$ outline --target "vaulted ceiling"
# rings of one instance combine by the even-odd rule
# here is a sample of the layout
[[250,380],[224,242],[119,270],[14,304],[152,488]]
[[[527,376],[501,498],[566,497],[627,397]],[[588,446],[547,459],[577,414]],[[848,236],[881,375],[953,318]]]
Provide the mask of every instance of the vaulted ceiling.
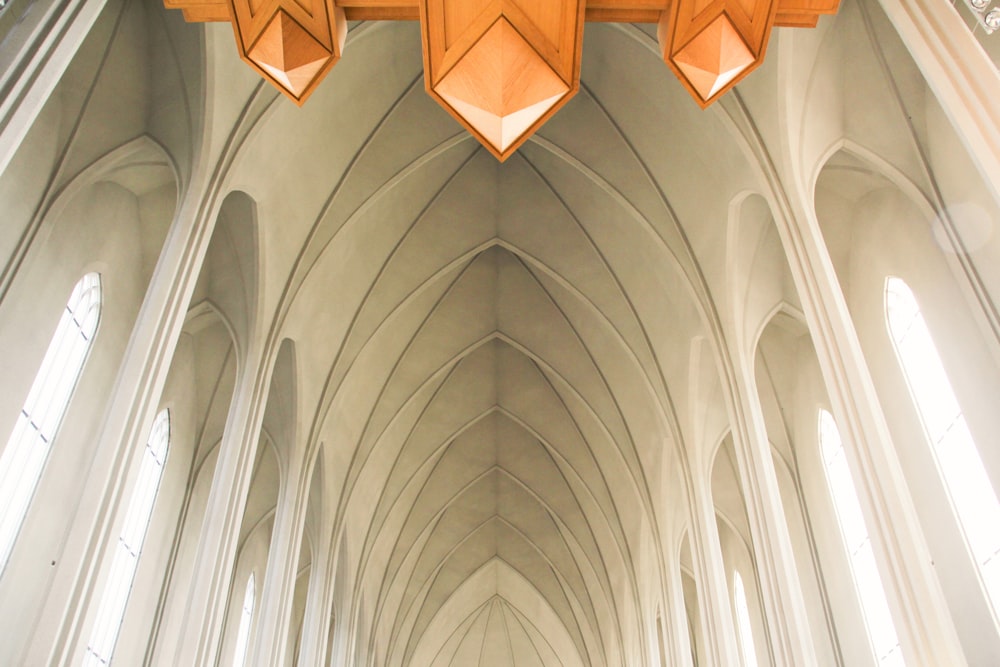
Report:
[[[291,410],[294,447],[318,451],[323,510],[311,542],[338,555],[337,612],[374,665],[650,665],[642,627],[661,600],[663,549],[677,549],[685,529],[690,475],[708,476],[715,450],[728,428],[725,374],[733,349],[751,343],[767,311],[780,302],[797,306],[765,200],[767,164],[753,153],[751,137],[768,144],[791,180],[815,167],[827,148],[820,139],[852,126],[853,107],[829,108],[828,96],[777,84],[815,79],[819,86],[844,87],[851,62],[873,59],[858,6],[848,3],[834,29],[778,35],[771,62],[743,84],[732,102],[702,112],[662,64],[652,25],[587,25],[581,92],[502,165],[430,98],[423,90],[419,27],[412,23],[353,24],[343,59],[302,109],[286,102],[235,61],[228,27],[208,27],[209,79],[220,93],[207,118],[212,143],[243,122],[225,186],[252,199],[260,255],[241,270],[250,324],[241,339],[294,342],[296,407]],[[868,67],[849,84],[852,90],[884,91],[884,71]],[[851,128],[860,142],[906,129]],[[817,141],[784,142],[807,126]]]
[[[321,89],[302,110],[281,104],[248,152],[281,164],[311,165],[288,176],[247,169],[245,189],[257,200],[259,220],[290,209],[282,224],[262,230],[264,247],[296,238],[299,209],[311,226],[292,264],[272,268],[289,275],[282,332],[297,342],[306,430],[323,448],[324,473],[337,528],[349,537],[346,555],[356,572],[344,597],[365,608],[374,663],[466,665],[471,650],[504,664],[608,665],[636,659],[635,626],[644,613],[666,497],[683,497],[672,385],[684,385],[690,342],[702,329],[699,268],[666,196],[594,90],[588,89],[516,155],[502,165],[425,95],[418,62],[390,55],[417,36],[409,26],[378,25],[351,45],[359,60],[331,73],[333,89],[338,77],[376,80],[380,95],[340,109]],[[648,35],[632,28],[589,36],[646,57]],[[335,131],[288,134],[288,128],[335,118],[357,144],[344,151],[345,135]],[[680,115],[697,124],[718,125],[675,92]],[[666,155],[661,165],[680,175],[690,170]],[[608,71],[589,85],[610,85],[617,77]],[[684,132],[677,126],[675,148],[684,151]],[[489,650],[501,635],[508,653]]]

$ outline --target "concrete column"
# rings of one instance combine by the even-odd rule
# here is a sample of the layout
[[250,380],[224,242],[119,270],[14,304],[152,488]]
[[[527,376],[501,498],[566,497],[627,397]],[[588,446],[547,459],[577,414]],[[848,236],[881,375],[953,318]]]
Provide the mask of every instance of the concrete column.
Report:
[[752,355],[738,354],[734,369],[735,401],[732,431],[740,478],[752,536],[752,548],[762,591],[764,614],[775,664],[793,667],[818,664],[808,618],[808,612],[802,592],[768,438],[761,404],[752,368]]
[[690,643],[691,635],[688,624],[679,559],[676,554],[666,562],[666,570],[668,579],[666,589],[665,607],[662,614],[664,636],[667,646],[667,655],[663,657],[666,664],[675,665],[679,667],[693,667],[692,650]]
[[976,164],[983,179],[991,188],[994,196],[1000,201],[1000,94],[1000,74],[985,51],[977,42],[961,17],[951,5],[933,0],[880,0],[880,4],[893,24]]
[[308,501],[310,475],[302,474],[302,462],[291,462],[288,475],[283,485],[285,491],[279,501],[268,557],[266,574],[263,581],[258,628],[254,645],[251,649],[249,664],[260,665],[278,665],[283,660],[289,633],[288,624],[293,605],[299,555]]
[[0,174],[4,171],[54,89],[69,66],[94,23],[107,4],[107,0],[36,0],[31,9],[0,45],[0,62],[4,63],[0,72]]
[[304,622],[304,634],[298,664],[302,666],[322,666],[330,664],[330,657],[333,651],[332,640],[329,630],[332,620],[332,577],[329,570],[331,565],[331,553],[329,549],[317,549],[311,570]]
[[744,148],[760,166],[762,180],[802,306],[837,422],[841,429],[847,459],[851,467],[896,626],[909,665],[962,665],[966,662],[917,517],[859,341],[812,206],[811,187],[798,182],[790,192],[777,169],[772,156],[740,100],[730,96],[720,104],[733,126],[734,136],[743,136]]
[[134,445],[145,441],[153,420],[200,268],[209,242],[215,216],[203,215],[203,188],[191,187],[186,192],[170,229],[120,367],[101,430],[94,460],[90,470],[84,495],[72,510],[75,518],[63,552],[75,557],[63,559],[53,579],[41,618],[18,664],[60,665],[76,663],[87,628],[82,627],[88,603],[98,582],[101,563],[111,551],[113,522],[124,494],[124,481],[141,458],[141,448]]
[[271,364],[263,364],[255,354],[251,354],[238,378],[220,449],[201,533],[177,652],[177,664],[195,667],[214,667],[221,639],[227,601],[237,553],[239,534],[255,461],[266,400]]
[[[835,417],[840,427],[847,460],[850,465],[900,639],[908,664],[933,666],[965,664],[965,659],[937,577],[909,490],[850,317],[826,249],[822,244],[817,220],[811,215],[802,218],[799,224],[808,233],[799,235],[808,245],[809,254],[818,267],[815,272],[804,266],[794,273],[814,273],[802,278],[816,280],[813,292],[803,303]],[[825,279],[816,281],[818,271]]]
[[710,665],[741,665],[736,639],[736,631],[733,619],[731,600],[726,579],[715,510],[707,479],[694,479],[692,485],[691,494],[693,498],[691,540],[693,563],[700,596],[699,609],[705,634],[705,645],[710,655],[705,657]]
[[841,429],[846,456],[851,468],[902,646],[908,664],[934,666],[966,663],[913,503],[861,347],[814,214],[810,210],[778,227],[798,241],[798,256],[791,272],[802,285],[798,287],[837,423]]

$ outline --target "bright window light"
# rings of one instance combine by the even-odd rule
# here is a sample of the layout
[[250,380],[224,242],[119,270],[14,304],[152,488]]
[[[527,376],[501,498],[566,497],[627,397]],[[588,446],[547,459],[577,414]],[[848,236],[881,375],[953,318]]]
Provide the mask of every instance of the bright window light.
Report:
[[116,547],[111,567],[98,610],[96,620],[84,655],[83,666],[88,667],[97,667],[110,664],[131,590],[158,489],[169,444],[170,429],[168,412],[164,410],[157,415],[144,451],[137,482],[128,506],[125,522]]
[[888,328],[909,387],[956,514],[994,610],[1000,612],[1000,503],[985,470],[983,463],[913,293],[902,279],[891,277],[886,281],[885,297]]
[[744,667],[757,667],[756,653],[753,638],[749,610],[743,582],[741,575],[737,571],[734,575],[734,602],[740,646],[741,646]]
[[69,403],[97,329],[101,305],[101,283],[98,273],[89,273],[78,282],[73,290],[5,448],[0,456],[0,568],[5,568],[41,475],[55,436]]
[[870,641],[878,663],[882,667],[893,667],[905,665],[898,639],[886,598],[883,584],[877,568],[871,543],[854,484],[847,464],[839,431],[831,414],[821,409],[819,416],[819,439],[835,509],[845,546],[849,555],[849,563],[856,590],[859,596]]
[[248,650],[255,599],[255,585],[254,574],[250,573],[245,592],[241,617],[236,640],[236,644],[233,662],[233,667],[244,667]]

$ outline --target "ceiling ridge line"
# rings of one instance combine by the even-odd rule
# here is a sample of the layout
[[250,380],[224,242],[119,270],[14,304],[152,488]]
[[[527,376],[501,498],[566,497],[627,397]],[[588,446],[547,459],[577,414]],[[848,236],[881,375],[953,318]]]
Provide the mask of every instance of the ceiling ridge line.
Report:
[[[444,514],[453,507],[457,500],[488,476],[498,472],[504,474],[518,484],[522,483],[501,467],[493,465],[450,497],[448,503],[437,510],[433,518],[421,529],[421,533],[413,542],[402,562],[410,559],[410,556],[422,541],[424,545],[414,557],[414,567],[419,564],[419,560],[426,548],[426,543],[443,518]],[[435,564],[428,577],[420,586],[420,590],[424,590],[436,580],[437,575],[451,557],[477,533],[481,531],[486,525],[498,520],[512,529],[537,551],[555,572],[561,572],[558,568],[554,568],[552,563],[542,550],[515,526],[498,513],[493,513],[476,525],[450,548],[441,560]],[[595,601],[591,597],[589,588],[586,584],[586,579],[579,568],[579,564],[574,557],[573,561],[584,582],[587,598],[591,609],[596,613]],[[587,560],[598,581],[609,580],[606,569],[604,578],[599,576],[594,564]],[[611,594],[611,589],[601,591],[609,598],[607,603],[613,609],[617,606]],[[585,553],[587,552],[580,547],[578,539],[569,530],[569,535],[573,537],[573,542]],[[398,575],[398,570],[391,575],[392,579],[390,586],[394,586]],[[407,606],[407,610],[411,609],[419,597],[419,593]],[[547,504],[540,500],[535,501],[549,512]],[[381,606],[386,598],[383,594],[377,604]],[[600,642],[603,646],[603,637],[597,634],[601,638]],[[407,581],[412,581],[412,573]],[[408,615],[412,612],[408,611],[404,615]],[[567,542],[564,536],[562,541]],[[404,595],[407,589],[403,588]],[[562,575],[557,575],[562,579]]]
[[[495,332],[494,334],[488,335],[482,340],[477,342],[470,346],[468,347],[477,347],[481,346],[484,342],[497,338],[498,336]],[[633,585],[633,591],[636,596],[637,594],[634,584]],[[509,339],[507,339],[508,344],[512,343],[514,342]],[[626,562],[631,562],[631,558],[627,559],[626,558]],[[627,554],[629,550],[627,546],[626,545],[626,552]],[[503,339],[505,337],[500,336],[499,335],[499,338]],[[586,405],[586,401],[583,401],[583,404]],[[568,414],[572,414],[571,410]],[[531,354],[528,354],[529,357],[531,357]],[[596,415],[591,415],[596,418]],[[558,396],[558,392],[556,392],[557,397]],[[597,422],[600,422],[599,418]],[[586,438],[584,438],[584,441],[586,441]],[[555,374],[558,376],[558,373]],[[359,584],[356,585],[360,585],[360,582]],[[582,433],[581,436],[582,438]]]
[[[613,389],[601,365],[594,356],[593,350],[584,341],[580,332],[555,298],[536,278],[525,265],[525,270],[529,273],[539,286],[542,292],[567,323],[591,363],[611,401],[615,407],[615,411],[626,431],[627,442],[619,444],[619,448],[625,445],[631,445],[631,449],[625,450],[632,453],[635,459],[632,463],[641,469],[642,465],[631,428],[623,410],[617,394]],[[642,489],[638,477],[635,481],[637,488]],[[633,477],[638,475],[632,470]]]
[[[577,223],[583,234],[585,234],[604,264],[610,268],[610,264],[580,220],[573,212],[565,200],[540,170],[529,158],[524,159],[531,166],[557,199],[561,202],[566,211]],[[602,177],[592,170],[577,169],[583,173],[600,186],[602,183],[616,194],[609,193],[624,204],[623,208],[632,211],[636,220],[644,222],[647,230],[651,230],[652,226],[648,219],[636,208],[615,188]],[[640,466],[638,477],[634,482],[641,490],[640,495],[643,499],[647,513],[651,516],[656,517],[648,482]],[[667,408],[663,417],[667,424],[670,431],[676,431],[676,436],[681,436],[680,425],[679,421],[672,423],[670,417],[677,418],[673,409],[673,402],[664,377],[664,389],[669,402],[664,408]],[[638,311],[628,295],[615,272],[611,271],[613,277],[626,302],[629,306],[640,328],[647,337],[647,342],[656,360],[655,350],[645,333],[645,328],[641,324],[642,320],[638,316]],[[544,147],[550,147],[550,151],[558,157],[570,155],[550,142],[538,137],[535,142]],[[616,408],[624,423],[634,449],[635,442],[628,425],[628,421],[624,419],[619,402],[615,400]],[[684,440],[675,438],[671,439],[675,450],[683,449],[682,444]],[[674,254],[664,241],[660,241],[669,253]],[[656,522],[650,522],[656,535]],[[608,383],[601,373],[602,377],[606,385]],[[662,366],[658,364],[662,374]],[[608,391],[614,396],[613,392]]]
[[[501,467],[494,465],[480,474],[449,497],[448,501],[436,510],[433,517],[421,529],[420,533],[413,543],[407,550],[407,554],[401,559],[401,563],[408,559],[424,536],[435,530],[437,525],[443,518],[447,511],[453,507],[455,502],[469,491],[486,477],[496,472],[502,472],[526,491],[533,495],[529,488],[523,486],[523,482]],[[588,554],[579,539],[567,526],[563,526],[560,532],[564,542],[568,544],[565,534],[569,535],[583,554]],[[504,519],[499,513],[494,513],[477,525],[475,530],[495,518]],[[599,571],[594,563],[588,557],[586,561],[599,581],[603,578],[598,575]],[[543,500],[535,498],[536,502],[545,509],[547,513],[551,513],[551,507]],[[392,573],[390,586],[394,584],[397,577],[398,569]],[[595,537],[595,544],[600,552],[599,544]],[[610,586],[604,593],[611,594]],[[556,520],[556,524],[565,524],[560,520]],[[603,570],[607,573],[606,564]],[[577,563],[575,556],[573,563]],[[420,552],[416,555],[419,559]],[[602,579],[608,580],[606,576]]]
[[419,222],[430,207],[471,159],[474,153],[469,155],[446,180],[409,224],[407,233],[402,235],[387,255],[375,276],[359,300],[337,349],[330,367],[319,401],[322,407],[314,422],[319,428],[325,421],[332,402],[336,400],[347,374],[353,366],[353,359],[338,382],[334,382],[342,355],[349,340],[351,333],[372,290],[393,256],[410,232]]
[[[517,568],[502,557],[495,555],[475,569],[472,574],[461,582],[464,584],[475,577],[477,573],[483,571],[495,562],[503,563],[507,568],[516,574],[536,593],[538,598],[546,603],[555,615],[560,616],[551,605],[548,600],[536,586]],[[444,601],[438,608],[432,616],[431,621],[439,612],[456,594],[461,586],[449,592]],[[410,653],[408,643],[406,653]],[[421,592],[425,596],[428,591]],[[411,644],[413,640],[411,636],[410,640]]]
[[[465,625],[465,630],[462,636],[462,640],[481,617],[484,609],[489,602],[488,600],[474,610],[460,623],[456,627],[449,636],[442,644],[435,655],[431,665],[435,664],[447,645]],[[454,667],[455,654],[453,653],[448,662],[447,667]],[[456,652],[461,646],[461,640],[459,640]]]
[[[412,80],[389,106],[365,138],[358,150],[352,154],[350,159],[319,209],[294,259],[277,304],[272,329],[281,329],[288,312],[311,269],[303,266],[309,250],[319,233],[322,223],[333,209],[333,202],[339,194],[365,153],[367,147],[372,143],[379,132],[410,92],[418,86],[422,75],[418,75]],[[322,247],[327,245],[352,218],[348,217],[336,228]],[[400,171],[403,171],[424,156],[419,156]],[[317,255],[322,255],[321,248]]]
[[[374,414],[396,370],[425,324],[435,312],[437,307],[448,295],[471,265],[471,262],[463,268],[445,288],[435,301],[435,307],[429,310],[422,321],[418,324],[388,373],[386,380],[372,403],[364,424],[360,431],[357,443],[352,453],[340,498],[340,505],[345,505],[344,501],[353,494],[353,484],[347,483],[351,478],[351,472],[359,465],[358,476],[366,466],[369,458],[380,438],[376,438],[361,461],[358,461],[358,454],[364,442]],[[386,422],[386,428],[381,431],[379,437],[394,422],[404,407],[409,404],[412,398],[435,377],[441,373],[446,379],[451,370],[446,370],[450,366],[453,370],[456,364],[449,362],[435,371],[406,399]],[[321,415],[317,415],[317,420],[324,422],[338,397],[341,388],[346,380],[346,375],[334,391],[325,407],[321,408]],[[331,369],[330,374],[334,372],[335,364]]]
[[[428,286],[464,263],[475,261],[481,254],[495,247],[499,247],[509,252],[518,259],[531,258],[533,265],[546,271],[546,275],[564,287],[568,287],[565,278],[553,268],[536,256],[500,237],[495,237],[471,248],[445,265],[417,287],[411,294],[425,291]],[[608,327],[621,339],[623,348],[629,351],[630,355],[634,357],[634,352],[621,333],[612,323],[609,317],[588,297],[578,290],[570,288],[570,292],[578,295],[579,300],[600,315],[599,320],[606,322]],[[380,333],[390,320],[398,317],[403,308],[411,303],[410,294],[405,299],[400,301],[378,325],[372,335],[366,341],[362,349],[370,345],[372,340]],[[645,373],[644,367],[635,356],[637,366]],[[651,391],[655,392],[651,382],[647,379]],[[531,275],[535,273],[526,267]],[[540,289],[547,291],[541,284]]]
[[[482,418],[492,413],[497,412],[506,416],[510,418],[514,418],[513,414],[506,411],[502,408],[498,406],[494,406],[489,409],[476,417],[477,420]],[[545,448],[547,441],[535,432],[533,430],[529,430],[525,428],[526,431],[539,441],[539,445],[540,444]],[[449,501],[449,503],[453,501],[455,497],[459,496],[466,491],[468,487],[472,485],[479,477],[477,476],[476,480],[474,480],[464,487],[453,496]],[[569,530],[570,534],[574,536],[574,540],[578,545],[582,552],[586,554],[588,550],[583,548],[583,545],[576,536],[574,531]],[[597,551],[600,552],[599,542],[593,532],[589,532],[590,536],[594,542],[594,546],[599,550]],[[580,486],[585,490],[589,491],[589,487],[582,479],[579,475],[579,473],[576,473],[577,477],[580,478]],[[580,509],[581,515],[586,516],[587,512],[583,508],[577,500],[577,507]],[[595,564],[591,562],[590,565],[596,577],[598,571]],[[436,517],[431,521],[435,521],[439,520],[439,515],[443,513],[443,509],[434,515]],[[593,501],[596,507],[600,508],[601,504],[597,500],[596,498],[592,498]],[[605,522],[608,523],[610,528],[610,523],[606,515],[601,514],[605,517]],[[445,443],[441,445],[440,444],[439,448],[444,448],[449,445]],[[401,560],[401,562],[405,560],[409,556],[404,556]],[[564,481],[566,482],[568,487],[571,488],[564,476]],[[392,574],[393,582],[395,579],[396,574]],[[603,579],[599,576],[597,578],[600,582]],[[586,520],[586,523],[589,527],[590,522]],[[610,592],[610,586],[605,592]],[[489,473],[486,470],[482,475]],[[558,469],[559,467],[561,471],[561,467],[556,464]],[[578,497],[573,493],[574,498]],[[551,453],[547,454],[551,457]],[[615,531],[611,531],[613,535]],[[566,465],[569,465],[568,460]],[[427,524],[430,526],[430,523]],[[604,579],[606,580],[606,576]],[[605,566],[606,569],[606,563]]]
[[[691,290],[695,308],[707,326],[707,337],[715,346],[722,347],[725,339],[722,334],[717,312],[702,302],[703,293],[710,294],[690,242],[669,199],[653,177],[650,169],[621,128],[590,88],[581,82],[581,89],[594,103],[618,134],[651,183],[665,209],[669,223],[680,238],[685,257],[689,258],[696,270],[697,283],[702,289],[695,289],[696,282],[690,278],[684,282]],[[668,400],[665,406],[666,420],[672,432],[674,444],[673,449],[677,455],[682,473],[680,478],[685,496],[690,496],[692,468],[688,451],[674,400],[668,389],[667,394]],[[601,188],[612,187],[604,178],[585,165],[573,155],[559,146],[536,135],[531,140],[567,163]],[[674,258],[682,266],[680,259],[666,241],[656,231],[651,222],[636,209],[637,220]],[[663,540],[659,533],[658,521],[650,524],[655,537],[655,546],[658,556],[661,582],[665,582],[665,560],[662,547]],[[656,359],[656,353],[645,327],[641,328]],[[717,105],[715,113],[726,117],[725,105]],[[658,362],[662,382],[666,383],[662,364]],[[714,350],[725,360],[725,350]],[[616,188],[612,188],[617,195],[625,199]],[[736,100],[740,96],[735,92]]]
[[[386,426],[376,438],[369,450],[368,457],[384,435],[390,425],[395,422],[401,412],[414,398],[421,391],[442,374],[447,373],[464,359],[469,358],[471,354],[494,340],[499,340],[528,358],[536,362],[542,362],[546,369],[561,379],[568,387],[572,388],[571,384],[564,378],[562,374],[536,354],[532,349],[525,346],[501,331],[493,330],[460,349],[438,368],[429,374],[401,405],[400,407],[387,422]],[[596,410],[587,400],[574,389],[573,392],[584,406],[588,406],[588,411],[595,420],[604,427],[603,431],[610,442],[617,442]],[[570,410],[566,409],[566,413],[571,417],[573,422],[577,421]],[[560,396],[559,392],[553,388],[554,396]],[[581,431],[580,436],[586,441]],[[545,372],[540,373],[545,378]]]
[[[402,614],[397,614],[391,628],[388,640],[391,644],[395,644],[399,638],[399,633],[401,632],[400,625],[404,623],[406,618],[411,615],[411,611],[420,595],[420,589],[415,594],[413,599],[406,606],[406,611]],[[469,539],[471,535],[491,521],[494,517],[489,517],[478,524],[475,527],[468,535],[464,536],[460,542],[452,548],[457,549],[459,545]],[[433,526],[429,523],[414,542],[414,544],[422,541],[426,542],[430,536],[428,529],[433,530]],[[381,609],[384,605],[386,594],[376,602],[380,610],[377,616],[381,619]],[[390,586],[394,585],[395,580],[399,577],[397,573],[392,573],[393,582]],[[414,560],[419,560],[419,553],[414,553]],[[404,586],[401,597],[405,598],[406,588]],[[411,548],[403,562],[410,558]],[[421,590],[427,586],[429,579],[421,586]],[[436,517],[435,522],[440,522],[440,517]]]
[[[475,416],[461,425],[457,430],[438,446],[434,450],[418,467],[418,471],[411,476],[410,480],[392,502],[392,504],[387,512],[386,517],[390,516],[404,494],[406,489],[418,476],[420,470],[430,465],[430,470],[416,491],[415,498],[420,499],[427,487],[434,473],[440,464],[447,450],[456,439],[479,423],[490,411],[486,411]],[[382,533],[385,521],[374,530],[375,537],[371,540],[372,529],[369,525],[359,567],[364,566],[377,544],[378,540]],[[407,524],[416,509],[416,505],[410,505],[402,521],[403,525]],[[486,470],[456,492],[461,493],[489,470]],[[392,543],[393,551],[399,546],[399,539],[402,535],[397,535],[396,542]],[[384,487],[378,504],[386,493]],[[391,564],[393,558],[389,557],[387,565]],[[400,448],[400,453],[405,447],[405,441]],[[435,521],[437,515],[430,520]]]

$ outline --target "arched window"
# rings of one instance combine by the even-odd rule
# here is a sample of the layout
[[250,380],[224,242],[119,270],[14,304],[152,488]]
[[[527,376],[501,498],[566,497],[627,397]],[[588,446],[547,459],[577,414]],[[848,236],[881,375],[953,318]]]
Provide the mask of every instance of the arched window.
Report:
[[255,600],[255,583],[254,574],[251,572],[247,583],[237,636],[233,662],[233,667],[244,667],[248,650]]
[[118,637],[156,497],[169,445],[170,430],[168,410],[163,410],[157,415],[144,450],[138,478],[129,503],[123,527],[115,551],[110,572],[101,597],[96,619],[84,656],[83,664],[87,667],[99,667],[110,663]]
[[5,568],[45,464],[55,436],[64,415],[97,329],[101,306],[101,283],[98,273],[89,273],[78,282],[73,290],[5,448],[0,456],[0,568]]
[[977,565],[994,610],[1000,610],[1000,503],[985,470],[983,463],[913,293],[902,279],[891,277],[886,280],[885,298],[888,329],[912,396],[973,558]]
[[846,461],[842,441],[836,424],[831,414],[825,410],[819,410],[819,440],[832,497],[843,540],[849,556],[849,563],[856,590],[859,596],[870,641],[879,666],[887,667],[904,664],[897,635],[887,602],[883,585],[876,564],[868,531],[852,477]]
[[753,639],[749,610],[743,582],[741,575],[737,571],[734,575],[734,590],[733,594],[738,634],[741,648],[744,667],[757,667],[756,651]]

